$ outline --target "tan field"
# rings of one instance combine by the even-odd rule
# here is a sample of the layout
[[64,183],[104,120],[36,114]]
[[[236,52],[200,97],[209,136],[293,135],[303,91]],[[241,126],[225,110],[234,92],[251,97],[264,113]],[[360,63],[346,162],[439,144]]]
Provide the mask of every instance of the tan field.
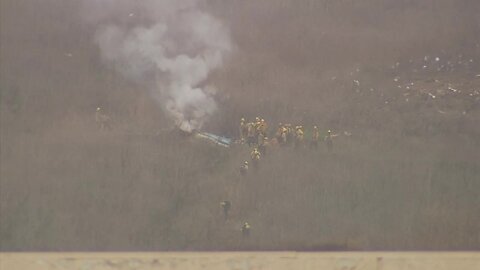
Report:
[[218,269],[233,270],[261,270],[272,269],[279,270],[302,269],[347,270],[460,270],[475,270],[480,269],[480,253],[438,253],[433,252],[389,253],[382,252],[360,253],[345,252],[341,253],[309,253],[287,252],[249,252],[241,253],[237,252],[207,253],[184,253],[172,252],[170,253],[4,253],[0,254],[0,269],[21,270],[33,269],[38,270],[52,270],[56,269],[71,270],[121,270],[134,269],[138,270],[157,269],[187,269],[191,270],[204,269],[214,270]]

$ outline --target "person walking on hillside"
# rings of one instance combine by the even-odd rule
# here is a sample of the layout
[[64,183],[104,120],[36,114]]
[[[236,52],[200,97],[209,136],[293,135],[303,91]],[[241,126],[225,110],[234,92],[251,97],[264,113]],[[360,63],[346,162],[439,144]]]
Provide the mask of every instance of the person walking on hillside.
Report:
[[247,125],[247,142],[249,147],[255,145],[256,141],[255,135],[256,133],[255,124],[251,122],[250,121]]
[[279,123],[277,129],[277,130],[275,134],[275,138],[280,145],[284,145],[286,137],[286,130],[282,123]]
[[227,200],[223,201],[220,204],[222,208],[225,220],[229,219],[228,218],[229,212],[231,208],[231,202]]
[[286,133],[285,134],[285,139],[286,145],[291,145],[295,137],[294,131],[292,125],[290,124],[285,124]]
[[302,126],[296,126],[295,137],[295,148],[297,148],[297,149],[303,146],[304,137],[304,133],[303,128]]
[[239,131],[240,139],[241,143],[245,143],[248,133],[248,129],[247,124],[245,120],[245,118],[241,118],[240,122]]
[[260,136],[261,140],[259,140],[259,144],[258,149],[260,153],[262,156],[266,156],[267,152],[268,142],[268,137],[261,135]]
[[249,237],[250,235],[251,226],[250,225],[248,222],[246,222],[242,225],[241,230],[243,238],[244,237]]
[[327,134],[324,139],[325,142],[327,147],[328,152],[332,152],[333,150],[333,138],[338,136],[338,134],[332,134],[332,131],[328,129]]
[[268,125],[264,119],[263,118],[260,120],[260,124],[258,126],[258,133],[264,136],[267,136],[268,126]]
[[[259,132],[260,131],[261,121],[260,117],[256,117],[255,120],[254,124],[256,132]],[[258,135],[257,133],[256,135]]]
[[312,133],[311,148],[316,149],[318,149],[318,143],[320,136],[320,134],[317,126],[314,126],[313,129]]
[[99,129],[102,130],[110,129],[111,127],[111,119],[108,115],[104,113],[102,108],[101,107],[97,107],[95,115],[95,120],[97,124]]
[[240,175],[242,176],[246,176],[248,173],[249,165],[248,161],[245,161],[240,168]]
[[258,169],[259,165],[259,162],[261,154],[256,147],[255,147],[251,153],[251,157],[252,165],[254,169]]

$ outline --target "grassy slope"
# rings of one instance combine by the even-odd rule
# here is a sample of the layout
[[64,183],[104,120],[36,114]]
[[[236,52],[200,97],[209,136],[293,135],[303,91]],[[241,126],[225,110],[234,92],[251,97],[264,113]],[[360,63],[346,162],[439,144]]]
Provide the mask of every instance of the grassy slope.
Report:
[[[218,98],[221,111],[209,123],[208,129],[222,134],[235,135],[239,117],[262,115],[272,124],[282,121],[352,132],[352,136],[341,136],[335,143],[335,152],[329,156],[322,146],[317,152],[278,149],[262,161],[261,171],[244,179],[238,177],[237,168],[248,155],[248,149],[239,146],[229,150],[184,137],[168,129],[169,123],[158,107],[140,87],[127,82],[98,61],[98,52],[91,42],[92,26],[77,24],[76,5],[50,0],[41,5],[26,1],[2,1],[1,56],[0,245],[0,250],[185,250],[268,249],[478,249],[480,244],[477,209],[479,203],[479,113],[478,96],[468,96],[480,86],[474,75],[479,69],[478,63],[454,72],[413,72],[410,66],[391,71],[387,68],[398,60],[404,64],[410,57],[419,63],[425,54],[443,53],[442,58],[457,59],[459,51],[479,62],[478,36],[466,32],[472,24],[464,7],[474,14],[478,6],[464,1],[453,7],[449,1],[433,1],[438,5],[402,8],[378,5],[370,11],[371,6],[334,4],[325,12],[313,1],[298,6],[286,1],[273,5],[253,2],[235,3],[216,2],[211,10],[229,24],[238,50],[222,70],[212,74],[210,80],[224,92]],[[102,133],[95,129],[92,112],[100,104],[115,119],[114,130]],[[453,83],[465,93],[440,95],[436,91],[446,89],[431,79]],[[219,202],[225,199],[233,201],[231,220],[223,222]],[[244,220],[252,224],[252,238],[247,240],[241,238],[239,229]],[[399,90],[392,79],[399,75],[402,84],[415,82],[413,91]],[[359,89],[352,88],[353,78],[362,81]],[[427,92],[434,92],[439,97],[434,100],[428,98]],[[409,93],[409,102],[405,102],[405,93]]]

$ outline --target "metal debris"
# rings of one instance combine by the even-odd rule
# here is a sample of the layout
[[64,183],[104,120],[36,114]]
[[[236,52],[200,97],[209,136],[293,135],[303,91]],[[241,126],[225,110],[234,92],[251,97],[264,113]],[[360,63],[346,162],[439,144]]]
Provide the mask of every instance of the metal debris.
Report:
[[198,132],[194,135],[197,137],[205,139],[210,141],[216,144],[224,147],[228,147],[231,145],[232,141],[232,139],[206,132]]
[[447,89],[455,93],[459,91],[458,90],[453,88],[449,86]]

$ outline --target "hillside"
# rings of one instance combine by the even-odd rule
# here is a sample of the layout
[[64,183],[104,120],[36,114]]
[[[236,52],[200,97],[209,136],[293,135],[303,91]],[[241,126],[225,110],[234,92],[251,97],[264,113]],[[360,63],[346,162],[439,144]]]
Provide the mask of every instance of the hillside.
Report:
[[[70,251],[303,250],[478,250],[480,246],[478,207],[480,200],[480,4],[474,0],[396,1],[292,1],[199,1],[199,9],[218,19],[228,30],[233,46],[221,67],[211,71],[205,83],[218,89],[215,99],[218,108],[201,129],[236,139],[241,116],[251,121],[259,115],[269,123],[271,138],[279,122],[305,126],[307,139],[316,124],[324,135],[329,128],[336,133],[333,152],[329,153],[323,143],[318,150],[274,147],[261,160],[259,170],[241,178],[237,168],[249,158],[250,150],[245,144],[223,148],[184,134],[175,127],[174,120],[143,84],[123,76],[112,63],[102,61],[102,54],[94,39],[105,19],[97,9],[89,9],[89,1],[32,0],[0,2],[0,240],[0,251]],[[121,25],[149,24],[150,14],[118,4],[111,16]],[[111,129],[100,130],[95,120],[95,109],[100,106],[112,119]],[[224,199],[232,202],[231,216],[225,222],[220,204]],[[245,221],[252,225],[251,237],[243,238],[239,229]]]

